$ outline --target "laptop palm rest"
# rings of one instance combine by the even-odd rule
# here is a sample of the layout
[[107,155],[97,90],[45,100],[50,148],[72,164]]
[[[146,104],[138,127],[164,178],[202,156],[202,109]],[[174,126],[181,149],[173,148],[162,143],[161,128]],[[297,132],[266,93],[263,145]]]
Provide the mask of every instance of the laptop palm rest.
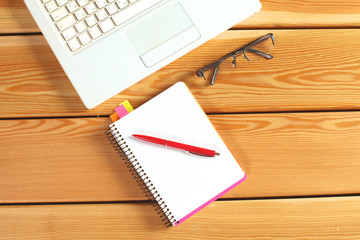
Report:
[[151,13],[147,16],[134,23],[126,32],[127,37],[146,67],[151,67],[162,60],[200,38],[200,34],[195,26],[179,2],[177,2],[172,4]]

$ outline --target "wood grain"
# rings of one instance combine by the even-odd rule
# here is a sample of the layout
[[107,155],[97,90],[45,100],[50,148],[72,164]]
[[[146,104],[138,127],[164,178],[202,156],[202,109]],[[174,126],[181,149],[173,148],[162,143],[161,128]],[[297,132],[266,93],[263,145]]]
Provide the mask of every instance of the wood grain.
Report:
[[360,197],[343,197],[341,198],[324,198],[240,201],[216,201],[177,227],[164,228],[149,204],[119,204],[73,205],[13,206],[6,206],[0,207],[0,228],[1,234],[0,239],[4,240],[13,239],[52,239],[56,240],[65,239],[176,239],[202,240],[225,239],[252,239],[256,240],[265,239],[269,240],[288,239],[317,239],[321,240],[352,239],[360,239]]
[[[210,116],[211,121],[239,163],[248,174],[248,179],[238,187],[226,194],[224,198],[239,198],[347,194],[360,193],[360,180],[359,176],[360,162],[360,115],[356,112],[341,113],[261,114],[221,115]],[[107,118],[77,118],[67,119],[2,120],[0,126],[0,138],[3,142],[0,146],[1,159],[0,164],[0,203],[55,202],[84,202],[146,200],[125,166],[116,154],[105,137],[104,132],[110,122]]]
[[[47,44],[22,0],[0,0],[0,9],[0,240],[17,239],[206,239],[275,239],[311,240],[360,239],[360,148],[358,143],[360,139],[360,51],[358,41],[360,37],[360,2],[344,0],[315,1],[307,0],[261,0],[263,6],[260,12],[128,89],[93,110],[86,110]],[[207,113],[211,121],[248,176],[245,182],[176,228],[164,229],[149,203],[135,202],[146,200],[125,166],[116,154],[103,133],[110,121],[105,115],[109,115],[117,104],[128,99],[135,108],[178,81],[184,81]],[[239,58],[239,67],[234,70],[229,65],[220,69],[216,84],[212,86],[194,75],[195,70],[269,32],[274,32],[276,43],[272,61],[246,62]],[[290,113],[297,111],[308,111],[308,113]],[[333,112],[322,111],[341,110]]]
[[[260,0],[263,6],[260,12],[246,20],[236,25],[234,28],[248,29],[281,28],[320,28],[349,27],[351,28],[360,26],[359,17],[360,19],[360,3],[357,1],[330,0],[324,1],[298,0],[289,1],[283,0]],[[0,33],[32,33],[40,31],[30,14],[22,0],[2,0],[0,3]]]
[[40,32],[40,31],[30,13],[28,9],[27,9],[23,0],[2,0],[0,3],[0,34],[26,33],[31,33]]
[[239,64],[237,70],[226,64],[219,71],[216,84],[212,86],[195,75],[195,71],[233,50],[269,32],[265,30],[245,31],[229,31],[212,40],[114,97],[91,111],[86,110],[42,36],[22,36],[0,37],[0,102],[0,118],[24,117],[108,115],[117,104],[127,99],[136,107],[140,105],[178,81],[185,81],[192,92],[207,113],[223,112],[261,112],[284,111],[360,109],[360,99],[358,95],[360,89],[360,51],[356,39],[360,39],[360,29],[314,30],[307,30],[273,30],[277,44],[272,52],[274,59],[266,61],[248,62],[238,58]]
[[233,27],[233,29],[254,29],[258,28],[262,29],[267,28],[273,29],[290,28],[345,28],[360,27],[360,4],[358,1],[348,0],[343,1],[341,0],[317,1],[309,0],[293,0],[289,1],[285,0],[260,0],[262,4],[262,8],[260,12],[254,15]]

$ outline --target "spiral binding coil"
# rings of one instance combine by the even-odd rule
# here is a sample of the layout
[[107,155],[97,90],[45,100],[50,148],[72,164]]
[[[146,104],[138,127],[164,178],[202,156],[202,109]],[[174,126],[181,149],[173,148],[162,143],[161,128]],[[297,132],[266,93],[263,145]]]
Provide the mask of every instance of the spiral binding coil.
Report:
[[153,207],[164,223],[168,227],[172,226],[177,220],[176,220],[163,200],[153,184],[132,152],[130,148],[126,143],[124,139],[117,129],[113,123],[109,129],[105,131],[106,136],[112,145],[115,150],[119,155],[124,162],[131,173],[136,182],[150,202],[151,202]]

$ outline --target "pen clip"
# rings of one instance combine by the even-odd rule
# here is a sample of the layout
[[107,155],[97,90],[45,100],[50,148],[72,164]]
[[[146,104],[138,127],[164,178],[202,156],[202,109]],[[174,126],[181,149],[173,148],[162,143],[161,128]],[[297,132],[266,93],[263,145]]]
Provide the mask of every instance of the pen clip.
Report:
[[190,151],[186,151],[187,153],[198,156],[205,157],[213,157],[221,155],[220,154],[216,152],[215,155],[216,156],[211,156],[204,154],[202,154]]

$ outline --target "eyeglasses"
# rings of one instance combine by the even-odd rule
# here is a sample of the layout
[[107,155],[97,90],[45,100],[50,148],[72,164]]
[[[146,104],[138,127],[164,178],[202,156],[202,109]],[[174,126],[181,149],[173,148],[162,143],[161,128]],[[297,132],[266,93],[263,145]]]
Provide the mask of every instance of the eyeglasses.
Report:
[[205,72],[210,69],[214,69],[210,83],[212,86],[215,82],[216,76],[218,72],[221,63],[222,63],[229,58],[234,58],[231,62],[233,67],[236,68],[237,58],[240,54],[248,61],[254,61],[263,58],[272,60],[273,56],[267,53],[271,51],[275,43],[274,41],[274,37],[272,33],[269,33],[265,35],[246,45],[224,56],[218,60],[196,71],[197,76],[202,77],[206,80],[204,73]]

